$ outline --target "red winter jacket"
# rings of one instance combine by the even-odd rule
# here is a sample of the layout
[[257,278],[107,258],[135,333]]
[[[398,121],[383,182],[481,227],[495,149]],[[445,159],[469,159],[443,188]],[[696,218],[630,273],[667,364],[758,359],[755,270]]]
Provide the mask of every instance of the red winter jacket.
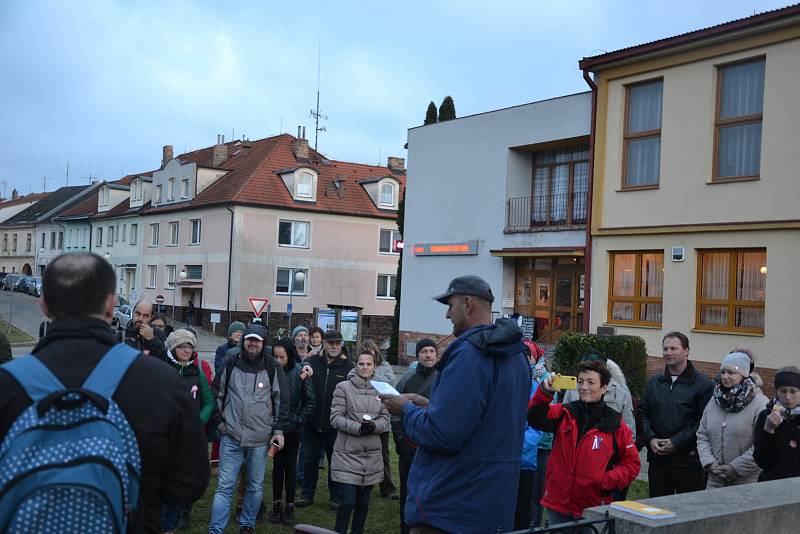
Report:
[[[623,422],[619,413],[606,406],[599,422],[585,433],[576,444],[579,432],[574,411],[580,409],[580,401],[567,404],[550,404],[552,397],[539,387],[529,403],[528,421],[533,428],[554,433],[553,447],[547,465],[544,496],[541,503],[544,507],[572,517],[581,517],[586,508],[607,504],[612,501],[611,491],[623,489],[630,485],[640,471],[640,460],[629,427]],[[614,441],[616,441],[616,457]]]

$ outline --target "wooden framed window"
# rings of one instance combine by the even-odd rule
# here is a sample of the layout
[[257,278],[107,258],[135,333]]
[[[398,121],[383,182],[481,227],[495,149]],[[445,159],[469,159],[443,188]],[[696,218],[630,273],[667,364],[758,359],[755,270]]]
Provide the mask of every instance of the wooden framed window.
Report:
[[608,323],[661,327],[662,309],[664,270],[664,251],[632,251],[630,252],[612,252],[610,257]]
[[626,86],[626,98],[623,143],[623,164],[622,189],[637,189],[658,187],[660,176],[660,160],[663,84],[662,78]]
[[756,59],[725,65],[718,67],[714,151],[713,181],[732,181],[760,178],[760,164],[763,112],[765,65],[765,58],[761,57]]
[[588,182],[588,161],[589,149],[587,145],[540,153],[535,154],[533,171],[530,226],[547,226],[578,225],[586,223]]
[[698,250],[697,298],[696,303],[696,329],[759,334],[764,334],[765,293],[767,270],[765,249],[737,249],[719,250]]

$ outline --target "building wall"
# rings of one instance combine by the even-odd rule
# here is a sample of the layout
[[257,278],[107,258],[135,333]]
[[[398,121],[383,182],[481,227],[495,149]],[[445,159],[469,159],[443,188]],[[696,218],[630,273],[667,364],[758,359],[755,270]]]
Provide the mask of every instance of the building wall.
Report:
[[[35,235],[38,236],[37,242],[34,275],[39,276],[42,272],[42,268],[46,266],[49,262],[63,252],[63,237],[64,229],[63,225],[52,223],[44,223],[42,224],[37,224],[35,228]],[[41,234],[45,233],[45,242],[43,247],[41,241]],[[55,232],[55,245],[53,247],[52,236]],[[61,241],[58,239],[61,234]],[[24,242],[20,245],[24,247]]]
[[[117,293],[132,301],[136,301],[142,294],[143,283],[141,261],[142,242],[144,233],[143,224],[145,218],[137,216],[111,218],[91,221],[92,235],[91,251],[107,258],[114,268],[117,275]],[[97,232],[102,228],[104,236],[103,244],[98,247],[96,238]],[[114,242],[109,242],[109,227],[114,227]],[[132,224],[136,224],[136,238],[132,240]]]
[[[513,275],[504,274],[503,259],[491,256],[489,250],[513,247],[583,246],[585,242],[585,232],[540,232],[504,234],[507,197],[531,195],[532,154],[525,146],[590,135],[590,93],[581,93],[411,129],[408,134],[409,160],[407,178],[402,292],[400,330],[406,331],[448,334],[452,327],[444,315],[444,307],[432,301],[431,296],[444,291],[452,278],[466,274],[480,275],[491,285],[496,298],[493,311],[502,312],[502,296],[513,297]],[[478,240],[478,256],[425,257],[413,256],[414,243],[456,242]]]
[[[30,226],[21,226],[7,227],[0,229],[0,244],[4,241],[7,235],[7,248],[0,246],[0,272],[16,273],[20,273],[25,265],[29,265],[35,275],[35,251],[38,246],[37,236],[34,232],[34,228],[31,224]],[[27,250],[27,235],[31,233],[31,247]],[[14,250],[13,243],[13,235],[17,233],[17,246]]]

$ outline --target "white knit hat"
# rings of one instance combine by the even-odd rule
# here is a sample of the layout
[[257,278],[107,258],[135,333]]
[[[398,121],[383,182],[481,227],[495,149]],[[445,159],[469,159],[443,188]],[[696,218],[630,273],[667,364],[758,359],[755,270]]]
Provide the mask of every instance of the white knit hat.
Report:
[[720,370],[728,370],[739,374],[744,377],[748,377],[750,373],[750,365],[751,361],[748,355],[742,352],[732,352],[726,356],[721,364]]

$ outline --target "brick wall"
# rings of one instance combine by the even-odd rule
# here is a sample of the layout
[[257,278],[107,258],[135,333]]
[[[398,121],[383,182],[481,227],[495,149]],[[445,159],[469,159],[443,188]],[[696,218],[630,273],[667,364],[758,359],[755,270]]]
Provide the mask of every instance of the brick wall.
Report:
[[415,351],[409,354],[405,353],[409,343],[415,343],[420,339],[425,338],[429,338],[436,342],[438,346],[438,352],[440,356],[454,338],[452,335],[445,335],[405,331],[401,331],[399,335],[400,339],[400,344],[398,352],[398,363],[401,365],[409,365],[416,357]]
[[[767,397],[771,398],[775,395],[774,384],[774,377],[777,370],[770,368],[756,367],[755,372],[759,374],[763,381],[763,385],[762,390]],[[690,359],[695,369],[713,379],[718,374],[720,367],[720,363],[714,362],[708,362]],[[649,378],[658,373],[663,373],[664,367],[663,357],[657,357],[649,356],[647,364],[647,376]]]

